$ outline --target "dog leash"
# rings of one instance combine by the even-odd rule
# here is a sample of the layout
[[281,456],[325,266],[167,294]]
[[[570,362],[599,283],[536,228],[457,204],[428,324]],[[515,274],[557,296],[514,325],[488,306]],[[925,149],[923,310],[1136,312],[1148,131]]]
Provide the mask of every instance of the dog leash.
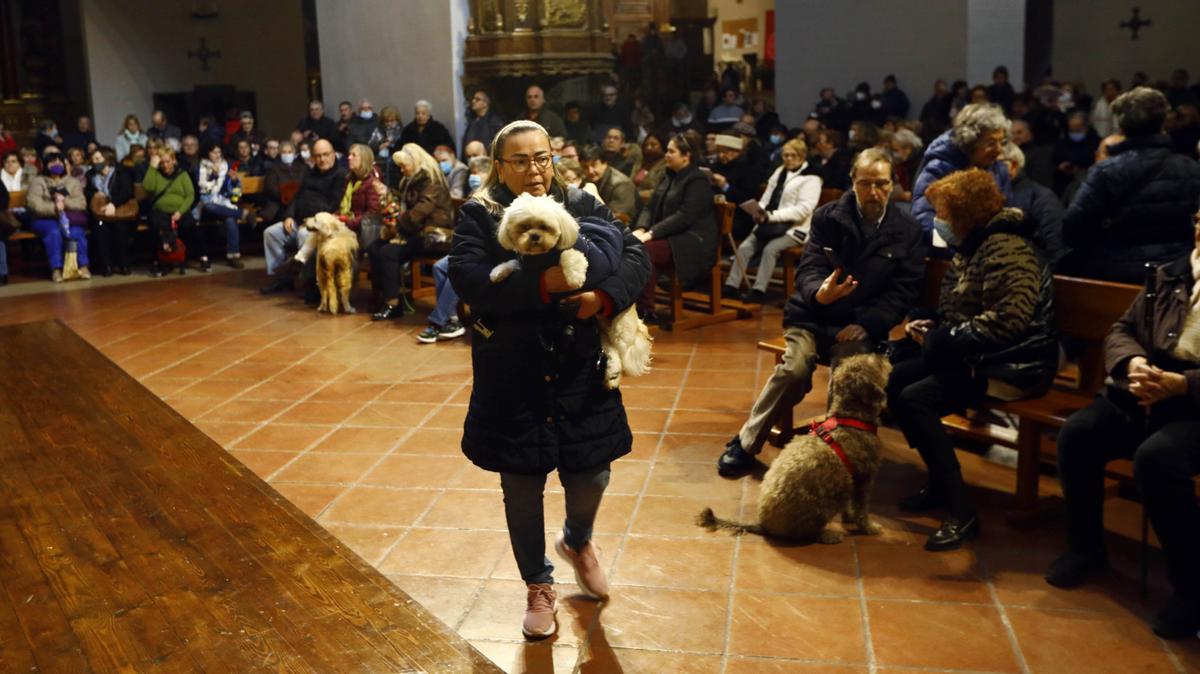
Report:
[[846,468],[852,479],[856,478],[857,473],[853,464],[840,445],[832,436],[832,431],[839,427],[853,428],[875,434],[877,433],[877,425],[846,417],[830,417],[821,422],[812,422],[810,426],[810,432],[821,438],[835,453]]

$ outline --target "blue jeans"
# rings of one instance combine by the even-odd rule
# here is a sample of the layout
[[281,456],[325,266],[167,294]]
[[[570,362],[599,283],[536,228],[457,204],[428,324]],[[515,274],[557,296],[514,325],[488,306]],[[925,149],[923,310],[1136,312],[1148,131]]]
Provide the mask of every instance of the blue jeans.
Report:
[[445,326],[456,316],[458,297],[448,279],[448,255],[437,261],[433,266],[433,274],[435,283],[436,301],[435,308],[428,318],[429,323],[440,328]]
[[[523,580],[528,584],[553,583],[553,565],[545,554],[544,491],[546,476],[501,473],[501,485],[504,496],[505,513],[512,549]],[[593,526],[603,494],[609,482],[610,464],[604,464],[590,470],[577,473],[559,473],[559,479],[565,491],[566,517],[563,528],[565,543],[573,550],[581,550],[591,539]]]
[[8,272],[7,253],[5,240],[0,240],[0,276],[7,276]]
[[[32,228],[42,241],[46,250],[51,269],[62,269],[65,244],[62,228],[57,219],[37,219],[32,222]],[[69,227],[69,238],[77,242],[77,262],[81,268],[89,265],[86,229],[82,226],[72,223]]]
[[227,256],[238,256],[240,235],[237,221],[241,214],[241,209],[234,207],[230,207],[214,203],[206,203],[201,206],[201,215],[208,215],[223,219],[226,233],[227,251]]
[[296,222],[291,234],[285,232],[282,221],[265,228],[263,238],[267,274],[274,276],[287,261],[290,251],[299,250],[307,239],[309,233],[300,222]]

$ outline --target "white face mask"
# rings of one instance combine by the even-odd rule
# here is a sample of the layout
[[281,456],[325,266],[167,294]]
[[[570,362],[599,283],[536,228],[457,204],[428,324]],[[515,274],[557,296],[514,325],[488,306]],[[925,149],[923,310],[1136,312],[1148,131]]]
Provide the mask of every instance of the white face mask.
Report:
[[371,119],[375,114],[371,111],[364,111],[359,112],[359,117],[365,120]]
[[294,160],[296,156],[295,153],[280,153],[280,160],[286,164],[291,164]]
[[311,151],[309,150],[301,150],[300,155],[302,159],[307,160],[311,157]]

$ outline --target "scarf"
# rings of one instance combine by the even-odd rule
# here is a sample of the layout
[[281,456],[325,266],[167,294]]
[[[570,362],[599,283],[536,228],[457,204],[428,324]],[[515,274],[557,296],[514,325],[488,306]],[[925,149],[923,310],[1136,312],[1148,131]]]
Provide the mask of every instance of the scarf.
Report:
[[339,214],[347,216],[352,214],[351,204],[353,195],[363,181],[363,179],[356,180],[348,180],[347,185],[339,206]]
[[1182,327],[1174,355],[1189,362],[1200,363],[1200,249],[1194,250],[1190,257],[1192,276],[1194,283],[1190,299],[1190,307]]
[[779,207],[786,183],[789,177],[792,172],[785,168],[781,168],[776,184],[770,196],[765,210],[770,213],[778,209]]

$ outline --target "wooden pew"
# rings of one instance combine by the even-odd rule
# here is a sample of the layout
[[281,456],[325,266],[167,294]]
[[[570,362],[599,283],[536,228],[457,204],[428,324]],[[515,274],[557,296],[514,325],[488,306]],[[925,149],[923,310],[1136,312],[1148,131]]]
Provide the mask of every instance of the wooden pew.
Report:
[[0,581],[5,590],[5,619],[0,621],[4,668],[16,671],[178,671],[253,672],[416,671],[500,672],[496,666],[207,436],[58,321],[0,327],[0,370],[7,374],[0,401]]
[[[9,193],[9,210],[26,207],[26,201],[27,191],[15,191]],[[32,240],[37,238],[36,234],[32,231],[26,228],[21,228],[16,231],[9,237],[9,241],[13,241]]]
[[[410,292],[413,300],[427,297],[436,298],[436,290],[433,280],[432,266],[445,255],[421,255],[411,261],[409,266],[410,270]],[[455,221],[459,210],[469,199],[452,197],[452,207]]]

